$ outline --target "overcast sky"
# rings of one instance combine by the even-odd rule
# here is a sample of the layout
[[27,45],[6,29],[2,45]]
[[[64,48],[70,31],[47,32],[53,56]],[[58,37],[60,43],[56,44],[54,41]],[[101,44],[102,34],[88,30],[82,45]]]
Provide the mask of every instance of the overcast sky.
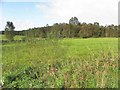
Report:
[[12,21],[14,24],[16,28],[16,30],[22,30],[34,27],[41,27],[46,25],[47,24],[52,25],[55,23],[64,23],[62,22],[68,23],[69,19],[74,16],[78,18],[81,23],[83,22],[90,23],[99,22],[101,26],[102,25],[108,25],[113,24],[117,25],[118,23],[118,1],[120,0],[2,0],[0,3],[0,21],[2,21],[2,23],[0,23],[0,30],[3,30],[6,24],[6,21]]

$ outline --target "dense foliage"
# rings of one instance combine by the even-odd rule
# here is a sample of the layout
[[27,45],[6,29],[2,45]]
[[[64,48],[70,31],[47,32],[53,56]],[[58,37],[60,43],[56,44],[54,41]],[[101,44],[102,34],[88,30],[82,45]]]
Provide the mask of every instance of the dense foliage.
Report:
[[22,43],[13,42],[8,44],[4,44],[2,47],[2,67],[3,88],[64,88],[114,88],[118,88],[118,39],[116,38],[99,38],[79,39],[71,38],[63,39],[59,39],[55,40],[51,39],[45,39],[47,38],[43,39],[35,40],[31,40],[28,42],[20,42]]
[[120,29],[119,31],[118,26],[113,25],[105,26],[100,26],[99,23],[95,22],[94,24],[90,23],[88,24],[84,23],[76,25],[75,24],[71,24],[61,23],[59,24],[57,23],[52,26],[49,26],[37,28],[31,28],[27,30],[22,31],[16,34],[19,35],[24,35],[30,37],[38,37],[45,38],[49,37],[68,38],[80,37],[82,38],[97,37],[120,37],[120,33],[119,35]]
[[15,36],[14,32],[15,26],[14,28],[13,22],[8,21],[5,27],[5,34],[6,38],[10,41],[13,41],[14,40],[14,36]]
[[[36,37],[39,38],[37,37],[44,38],[54,38],[52,37],[59,38],[74,38],[79,37],[83,38],[96,37],[120,37],[120,28],[119,30],[120,24],[119,26],[115,25],[111,24],[113,25],[108,25],[104,26],[100,25],[99,24],[98,22],[90,23],[86,24],[88,23],[81,23],[79,22],[77,17],[73,17],[69,20],[69,24],[65,23],[55,23],[54,25],[50,26],[48,24],[44,27],[39,27],[29,28],[28,30],[16,31],[14,33],[16,35],[22,35],[26,36],[30,38]],[[12,32],[14,29],[13,23],[11,22],[7,22],[7,25],[5,25],[9,28],[5,28],[5,34],[6,32],[7,36],[11,36],[7,38],[12,39],[13,39],[13,32]],[[7,30],[10,30],[12,34],[7,33],[10,32]],[[11,25],[9,25],[9,23],[13,24]]]

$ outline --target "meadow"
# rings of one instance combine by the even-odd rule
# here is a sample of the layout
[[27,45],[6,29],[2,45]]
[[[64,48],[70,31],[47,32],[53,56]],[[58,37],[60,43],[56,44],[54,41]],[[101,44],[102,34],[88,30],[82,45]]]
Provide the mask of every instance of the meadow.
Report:
[[[23,42],[19,42],[7,43],[1,46],[2,48],[2,77],[4,85],[2,86],[5,88],[118,88],[118,39],[116,38],[75,38],[53,39],[47,39],[43,38],[45,39],[35,39],[28,41]],[[20,36],[16,38],[20,39]]]

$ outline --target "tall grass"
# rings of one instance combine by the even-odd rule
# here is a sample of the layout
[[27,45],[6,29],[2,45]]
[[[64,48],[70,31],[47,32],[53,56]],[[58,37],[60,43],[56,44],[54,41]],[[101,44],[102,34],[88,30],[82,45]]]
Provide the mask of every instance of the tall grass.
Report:
[[[117,88],[118,86],[118,68],[117,39],[96,39],[92,38],[94,39],[65,39],[61,40],[41,39],[39,41],[33,40],[29,42],[14,43],[3,45],[2,61],[3,65],[2,67],[3,71],[3,75],[4,85],[3,87],[9,87],[30,88],[43,88],[41,87],[48,88]],[[110,44],[113,43],[115,44]]]

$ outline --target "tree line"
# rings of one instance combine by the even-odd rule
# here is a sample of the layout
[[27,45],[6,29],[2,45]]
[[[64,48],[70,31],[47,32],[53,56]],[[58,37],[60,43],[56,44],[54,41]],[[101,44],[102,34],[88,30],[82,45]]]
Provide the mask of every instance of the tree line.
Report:
[[[22,35],[24,35],[28,37],[36,37],[47,38],[47,37],[51,38],[55,37],[53,38],[85,38],[96,37],[94,38],[101,37],[120,37],[120,30],[119,28],[120,26],[111,25],[105,26],[100,26],[99,23],[95,22],[94,24],[90,23],[88,24],[84,23],[80,24],[80,22],[78,25],[63,23],[57,24],[59,23],[54,24],[53,26],[49,26],[38,28],[31,28],[27,30],[23,31],[22,30]],[[21,32],[18,34],[19,35]]]
[[[12,22],[7,22],[5,29],[5,32],[4,33],[8,39],[13,40],[13,37],[16,35],[21,35],[25,36],[29,38],[85,38],[96,37],[94,38],[101,37],[120,37],[120,25],[116,26],[118,25],[112,25],[114,24],[105,26],[99,25],[99,23],[98,22],[90,23],[86,24],[88,23],[78,23],[78,21],[77,21],[76,22],[72,19],[74,19],[73,17],[71,20],[70,18],[69,24],[65,23],[55,23],[54,25],[50,26],[48,24],[44,27],[38,27],[30,28],[27,30],[18,31],[14,31],[15,27]],[[75,22],[71,22],[72,21],[73,21]],[[75,18],[77,20],[79,20],[77,19]],[[77,24],[75,23],[77,22]]]

